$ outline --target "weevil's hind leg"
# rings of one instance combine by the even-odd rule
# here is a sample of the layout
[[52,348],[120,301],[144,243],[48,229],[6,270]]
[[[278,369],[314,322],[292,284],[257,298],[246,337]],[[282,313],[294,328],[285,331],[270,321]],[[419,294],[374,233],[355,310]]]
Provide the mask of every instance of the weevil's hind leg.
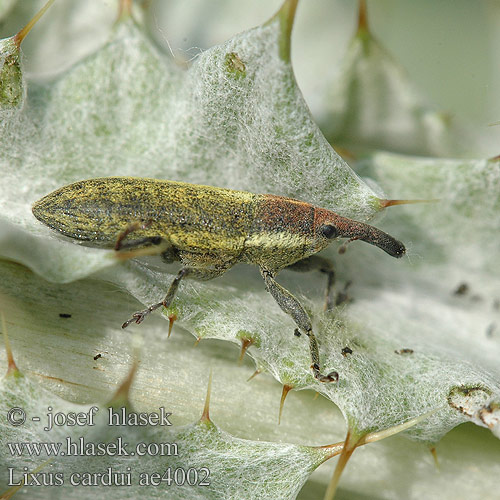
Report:
[[142,323],[146,316],[157,309],[162,306],[168,308],[172,302],[178,289],[180,283],[182,279],[186,277],[192,270],[188,268],[182,268],[178,273],[171,284],[164,299],[160,302],[152,305],[145,309],[141,311],[134,313],[130,319],[123,323],[122,328],[125,328],[134,322],[138,324]]
[[[336,382],[338,379],[338,373],[333,371],[326,375],[322,374],[320,370],[319,351],[317,340],[313,333],[311,322],[309,317],[300,303],[291,293],[275,281],[274,276],[267,270],[261,268],[261,274],[265,282],[267,290],[269,291],[283,311],[291,316],[297,325],[300,331],[302,331],[308,336],[310,352],[312,363],[311,368],[316,379],[322,382]],[[297,336],[297,329],[295,333]]]
[[324,309],[325,311],[333,309],[336,302],[333,297],[333,288],[335,281],[335,275],[333,262],[326,258],[316,255],[311,256],[297,262],[286,268],[292,270],[292,271],[305,272],[317,270],[327,275],[327,283],[326,288]]

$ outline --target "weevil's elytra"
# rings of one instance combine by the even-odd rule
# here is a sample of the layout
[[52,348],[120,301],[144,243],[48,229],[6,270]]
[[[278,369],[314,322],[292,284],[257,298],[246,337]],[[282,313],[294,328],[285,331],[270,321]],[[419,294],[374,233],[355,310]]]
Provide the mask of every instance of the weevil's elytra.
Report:
[[335,372],[324,375],[320,370],[318,345],[308,316],[298,300],[275,280],[276,273],[286,267],[297,270],[317,269],[328,274],[330,286],[333,282],[333,268],[327,260],[314,255],[336,238],[359,239],[379,247],[393,257],[401,257],[405,252],[404,245],[389,235],[372,226],[343,217],[333,212],[298,200],[272,195],[262,195],[228,189],[162,180],[125,177],[110,177],[84,180],[58,189],[36,202],[32,207],[35,217],[51,228],[69,237],[97,247],[123,249],[138,248],[148,245],[158,245],[163,259],[168,262],[180,261],[182,266],[163,301],[133,315],[123,326],[142,322],[149,313],[162,306],[170,307],[180,282],[187,277],[207,280],[219,276],[238,262],[246,262],[259,266],[266,287],[282,309],[293,318],[297,326],[296,332],[306,334],[309,340],[313,374],[321,382],[337,381],[339,375]]

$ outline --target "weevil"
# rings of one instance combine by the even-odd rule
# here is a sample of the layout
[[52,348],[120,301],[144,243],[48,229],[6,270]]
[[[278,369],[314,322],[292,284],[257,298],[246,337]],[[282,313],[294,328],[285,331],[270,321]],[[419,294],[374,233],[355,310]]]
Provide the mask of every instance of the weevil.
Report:
[[319,347],[308,315],[299,301],[286,289],[276,281],[276,273],[285,268],[302,271],[316,269],[328,274],[328,287],[333,283],[333,267],[329,261],[316,255],[336,238],[359,239],[379,247],[393,257],[401,257],[405,252],[405,246],[393,237],[372,226],[343,217],[331,211],[294,199],[268,194],[258,194],[215,187],[164,180],[127,177],[110,177],[83,180],[58,189],[36,202],[32,209],[36,218],[51,228],[66,236],[95,247],[136,250],[146,247],[156,247],[163,260],[168,263],[180,261],[181,267],[162,301],[134,314],[122,325],[123,329],[133,322],[140,324],[148,314],[162,306],[168,308],[173,301],[181,280],[188,278],[207,280],[220,276],[237,263],[245,262],[258,266],[266,287],[282,310],[292,317],[296,325],[295,335],[304,333],[308,338],[313,376],[321,382],[338,381],[338,373],[334,371],[324,375],[320,369]]

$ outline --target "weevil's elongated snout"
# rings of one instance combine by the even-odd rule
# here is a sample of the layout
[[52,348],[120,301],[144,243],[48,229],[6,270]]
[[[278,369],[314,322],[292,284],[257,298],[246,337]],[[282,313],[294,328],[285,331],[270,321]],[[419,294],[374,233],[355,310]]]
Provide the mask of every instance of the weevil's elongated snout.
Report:
[[376,246],[380,248],[393,257],[400,258],[405,254],[406,249],[403,243],[397,240],[388,234],[382,231],[377,228],[361,222],[345,219],[349,223],[339,223],[337,226],[339,236],[352,239],[359,239]]
[[315,228],[325,234],[325,230],[330,224],[332,228],[326,234],[331,233],[327,237],[333,237],[348,238],[352,240],[362,240],[380,248],[393,257],[400,258],[405,254],[406,250],[404,244],[377,228],[364,223],[343,217],[331,211],[323,209],[315,209]]

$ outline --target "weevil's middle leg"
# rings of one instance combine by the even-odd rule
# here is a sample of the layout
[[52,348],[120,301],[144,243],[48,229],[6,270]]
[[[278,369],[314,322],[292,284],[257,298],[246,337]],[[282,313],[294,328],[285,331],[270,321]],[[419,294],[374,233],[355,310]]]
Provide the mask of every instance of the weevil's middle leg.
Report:
[[300,303],[291,293],[275,281],[274,276],[267,270],[261,269],[261,274],[263,277],[267,288],[283,311],[291,316],[301,331],[302,331],[309,337],[309,346],[312,363],[311,368],[316,379],[322,382],[334,382],[338,380],[338,373],[333,371],[326,375],[322,374],[320,370],[319,352],[318,343],[312,330],[312,326],[309,317]]
[[286,268],[292,270],[292,271],[305,272],[317,270],[327,275],[327,282],[325,294],[325,300],[324,309],[325,311],[333,309],[335,301],[332,295],[333,287],[335,283],[335,275],[333,262],[326,258],[317,255],[313,255],[297,262]]
[[150,306],[146,309],[134,313],[130,319],[123,323],[122,328],[126,328],[130,324],[134,322],[138,324],[142,323],[146,316],[157,309],[162,306],[168,308],[172,302],[178,289],[181,280],[188,275],[192,270],[188,268],[182,268],[178,273],[174,279],[168,290],[166,295],[162,302],[157,303]]

